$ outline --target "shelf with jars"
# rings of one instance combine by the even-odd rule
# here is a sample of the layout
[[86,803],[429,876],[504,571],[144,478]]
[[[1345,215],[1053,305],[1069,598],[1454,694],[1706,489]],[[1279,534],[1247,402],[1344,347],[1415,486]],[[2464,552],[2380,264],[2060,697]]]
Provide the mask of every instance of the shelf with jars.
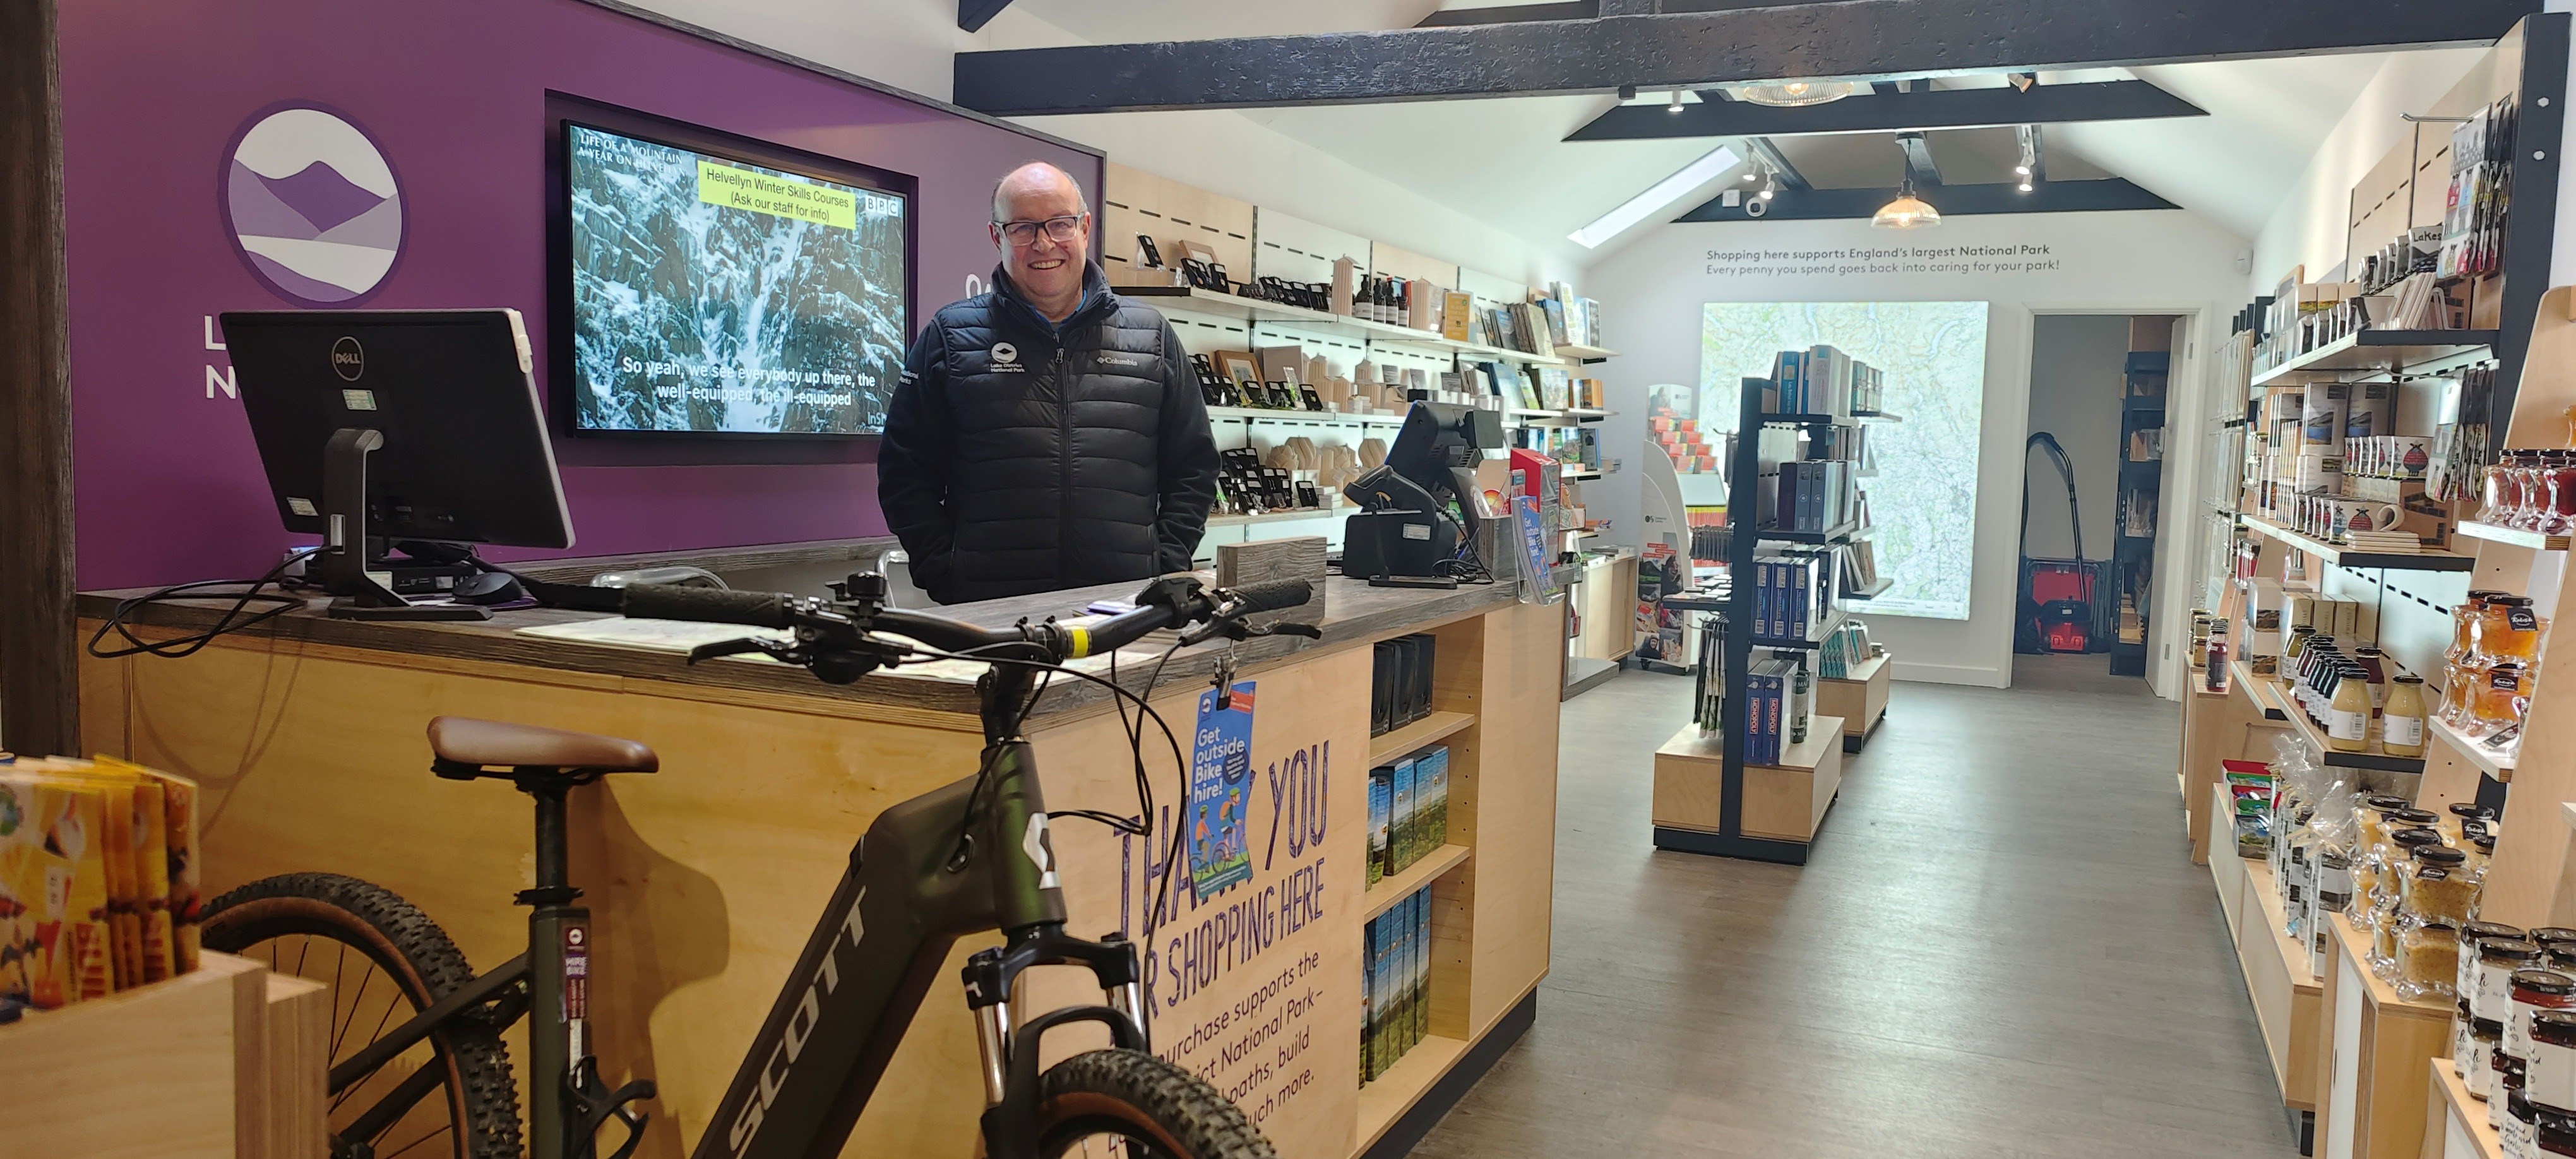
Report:
[[[2225,366],[2241,404],[2203,442],[2236,476],[2213,478],[2219,513],[2207,521],[2205,612],[2189,662],[2199,695],[2185,697],[2181,778],[2216,879],[2258,883],[2267,875],[2218,867],[2230,852],[2268,862],[2284,935],[2312,940],[2321,1012],[2304,1047],[2315,1085],[2298,1092],[2283,1070],[2285,1103],[2314,1106],[2314,1153],[2357,1159],[2527,1152],[2534,1134],[2576,1133],[2576,930],[2554,926],[2576,910],[2567,803],[2576,799],[2576,652],[2548,648],[2576,518],[2576,290],[2537,286],[2550,254],[2546,214],[2505,220],[2499,260],[2465,283],[2434,274],[2452,332],[2405,335],[2380,328],[2421,324],[2362,300],[2349,328],[2284,339],[2284,321],[2314,322],[2295,270],[2279,295],[2240,314]],[[2353,196],[2374,217],[2353,229],[2403,281],[2430,256],[2449,269],[2452,222],[2430,227],[2416,207],[2487,186],[2495,174],[2489,129],[2547,138],[2563,129],[2561,109],[2520,97],[2535,58],[2565,59],[2567,20],[2528,23],[2427,112],[2449,119],[2419,125]],[[2453,144],[2449,163],[2416,164]]]

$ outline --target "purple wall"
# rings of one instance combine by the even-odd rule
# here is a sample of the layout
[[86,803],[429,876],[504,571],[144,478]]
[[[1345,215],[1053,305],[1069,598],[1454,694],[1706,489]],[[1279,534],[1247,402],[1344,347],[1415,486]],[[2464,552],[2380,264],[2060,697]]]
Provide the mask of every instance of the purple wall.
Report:
[[[1023,160],[1054,161],[1098,194],[1097,156],[780,63],[574,0],[446,0],[434,6],[311,0],[81,0],[60,13],[79,585],[90,590],[259,573],[291,542],[277,520],[239,403],[208,384],[208,367],[229,370],[225,353],[206,349],[203,319],[226,310],[292,307],[256,279],[235,252],[217,195],[231,142],[258,112],[286,102],[335,110],[374,138],[399,180],[409,216],[401,259],[368,307],[517,307],[529,320],[544,384],[547,312],[544,98],[549,89],[919,176],[919,321],[995,263],[984,229],[992,183]],[[558,438],[579,556],[882,534],[871,446],[751,452]]]

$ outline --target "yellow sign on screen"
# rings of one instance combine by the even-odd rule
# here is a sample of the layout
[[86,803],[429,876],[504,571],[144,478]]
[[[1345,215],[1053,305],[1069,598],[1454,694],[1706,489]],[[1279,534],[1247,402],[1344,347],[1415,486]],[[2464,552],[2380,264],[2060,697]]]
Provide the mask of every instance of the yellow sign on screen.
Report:
[[799,179],[782,177],[702,159],[698,161],[698,198],[703,203],[846,229],[856,228],[857,196],[854,192],[836,189]]

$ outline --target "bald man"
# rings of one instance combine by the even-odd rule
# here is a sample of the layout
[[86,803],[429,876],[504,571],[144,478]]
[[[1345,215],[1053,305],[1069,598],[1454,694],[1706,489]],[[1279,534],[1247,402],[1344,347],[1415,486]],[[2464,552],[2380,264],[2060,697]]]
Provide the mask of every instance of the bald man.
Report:
[[988,234],[1000,253],[991,291],[938,310],[916,338],[889,409],[878,464],[879,496],[888,524],[910,556],[914,581],[944,605],[1144,578],[1189,568],[1213,501],[1219,460],[1195,374],[1175,331],[1156,310],[1116,296],[1089,258],[1092,218],[1080,187],[1061,169],[1034,161],[1010,172],[995,188]]

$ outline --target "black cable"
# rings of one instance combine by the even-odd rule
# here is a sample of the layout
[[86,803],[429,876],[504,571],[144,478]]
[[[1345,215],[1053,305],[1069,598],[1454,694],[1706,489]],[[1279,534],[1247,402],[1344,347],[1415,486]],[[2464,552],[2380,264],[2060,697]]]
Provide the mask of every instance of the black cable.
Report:
[[[220,636],[245,629],[304,607],[307,600],[296,596],[264,593],[262,589],[272,585],[287,587],[284,574],[289,567],[325,549],[316,547],[293,551],[261,577],[251,581],[231,580],[194,581],[165,587],[120,601],[87,643],[86,650],[94,658],[117,659],[146,653],[166,658],[183,658],[194,654]],[[135,612],[154,603],[175,599],[221,599],[229,595],[235,598],[212,626],[195,633],[152,642],[135,635],[128,621]],[[100,643],[111,630],[132,646],[102,651]],[[185,593],[211,588],[244,585],[244,591],[191,596]],[[262,611],[243,615],[252,603],[267,605]]]

